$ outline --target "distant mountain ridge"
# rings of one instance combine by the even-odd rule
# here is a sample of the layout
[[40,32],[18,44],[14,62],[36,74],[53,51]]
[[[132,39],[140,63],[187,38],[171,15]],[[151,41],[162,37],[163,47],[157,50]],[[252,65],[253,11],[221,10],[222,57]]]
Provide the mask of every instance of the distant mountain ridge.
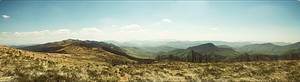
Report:
[[287,45],[281,46],[270,43],[257,44],[247,45],[236,49],[239,51],[239,52],[251,54],[258,54],[273,55],[282,55],[286,53],[288,53],[288,51],[296,49],[300,49],[300,42],[296,42],[298,43],[295,43]]
[[[46,52],[61,52],[68,47],[78,47],[93,48],[97,48],[102,49],[115,54],[124,55],[126,54],[121,48],[112,44],[107,43],[103,42],[91,41],[84,41],[73,39],[69,39],[67,40],[60,41],[58,42],[54,42],[43,44],[30,46],[22,47],[19,49],[31,50],[29,51]],[[76,52],[75,50],[74,52]]]
[[238,55],[238,52],[230,48],[220,48],[216,46],[212,43],[208,43],[200,45],[199,45],[187,48],[188,49],[179,49],[168,52],[163,55],[158,57],[158,59],[169,59],[182,60],[187,61],[200,62],[217,61],[223,60],[227,58],[228,57],[233,57]]
[[[179,49],[175,50],[165,53],[162,55],[157,57],[158,60],[165,60],[163,59],[174,60],[186,61],[195,62],[204,62],[225,61],[259,61],[264,60],[262,61],[273,60],[291,60],[300,59],[300,43],[299,42],[292,44],[283,46],[275,45],[271,43],[255,44],[244,46],[239,49],[238,48],[236,52],[233,48],[219,47],[218,47],[211,43],[208,43],[191,47],[190,47],[186,49]],[[242,51],[243,48],[245,50],[249,52],[246,52]]]
[[215,49],[219,48],[212,43],[207,43],[205,44],[200,45],[187,48],[187,49],[196,50],[194,51],[201,50],[208,50]]
[[218,55],[231,56],[235,55],[239,52],[237,52],[231,48],[223,48],[215,46],[213,43],[208,43],[200,45],[187,48],[187,49],[192,50],[198,53],[207,54],[214,54]]
[[[187,47],[195,46],[207,43],[213,43],[215,45],[226,45],[233,48],[236,48],[248,45],[262,43],[266,43],[264,42],[259,42],[251,41],[245,42],[247,41],[241,42],[235,42],[219,41],[182,41],[178,40],[178,41],[173,40],[159,41],[140,41],[136,40],[138,41],[128,41],[124,42],[112,41],[108,41],[119,46],[136,47],[152,47],[167,46],[175,48],[184,49],[189,48]],[[282,46],[291,44],[292,43],[282,42],[270,42],[273,44]]]
[[169,52],[170,51],[178,49],[176,48],[171,47],[167,46],[163,46],[151,47],[135,47],[125,46],[121,46],[122,50],[123,48],[124,50],[128,55],[139,58],[154,59],[155,59],[155,57],[163,53]]
[[[102,60],[108,60],[112,62],[116,61],[119,62],[143,61],[147,62],[149,61],[153,62],[156,59],[164,59],[181,60],[195,62],[199,62],[222,61],[226,61],[231,59],[234,60],[242,60],[240,61],[249,60],[268,60],[283,59],[287,59],[298,58],[298,54],[300,50],[300,42],[292,44],[282,46],[276,45],[272,43],[254,44],[243,46],[244,47],[232,48],[227,45],[217,45],[217,46],[213,43],[206,43],[194,46],[191,46],[184,49],[179,48],[175,48],[167,45],[165,46],[147,47],[142,47],[122,46],[120,47],[110,43],[94,41],[90,41],[88,40],[84,41],[72,39],[65,40],[56,42],[52,42],[44,44],[29,46],[18,48],[20,49],[32,51],[42,52],[59,53],[63,53],[77,55],[86,55],[91,58],[99,58]],[[248,56],[252,54],[254,56]],[[278,56],[283,55],[285,56]],[[77,57],[80,58],[80,56]]]
[[218,47],[212,43],[208,43],[200,45],[187,48],[189,50],[193,50],[194,52],[206,54],[214,54],[218,55],[231,56],[235,55],[239,52],[236,52],[235,50],[231,48],[224,48]]
[[72,39],[67,39],[69,40],[65,40],[56,42],[51,42],[49,43],[36,45],[23,47],[19,48],[20,49],[31,51],[40,52],[58,53],[62,53],[71,54],[75,57],[78,58],[86,58],[90,59],[90,58],[113,63],[131,63],[136,62],[137,58],[132,57],[127,55],[121,48],[112,44],[107,43],[103,42],[91,41],[84,41]]

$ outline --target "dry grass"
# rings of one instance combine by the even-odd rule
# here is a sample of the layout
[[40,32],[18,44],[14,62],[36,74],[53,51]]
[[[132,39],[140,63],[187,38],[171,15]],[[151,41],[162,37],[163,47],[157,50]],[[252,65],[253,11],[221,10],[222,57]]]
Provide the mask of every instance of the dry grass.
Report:
[[271,61],[246,62],[224,63],[192,63],[188,62],[166,61],[161,61],[157,63],[149,64],[137,64],[115,65],[95,59],[79,59],[73,56],[75,54],[66,54],[44,53],[40,53],[24,51],[6,47],[0,47],[0,81],[33,81],[44,82],[65,81],[69,82],[80,81],[296,81],[294,82],[300,81],[300,60]]

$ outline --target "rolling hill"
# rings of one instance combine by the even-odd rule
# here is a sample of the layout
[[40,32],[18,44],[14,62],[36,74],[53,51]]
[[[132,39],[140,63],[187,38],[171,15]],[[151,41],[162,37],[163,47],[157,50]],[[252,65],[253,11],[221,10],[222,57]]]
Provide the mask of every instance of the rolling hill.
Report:
[[230,48],[220,48],[211,43],[208,43],[204,44],[187,48],[188,49],[179,49],[168,52],[163,54],[164,55],[158,56],[158,59],[169,59],[180,60],[196,62],[200,62],[217,61],[222,61],[227,59],[228,58],[234,57],[238,55],[239,53],[234,50]]
[[241,52],[242,53],[247,53],[251,55],[252,54],[257,54],[272,55],[285,55],[283,54],[287,53],[292,50],[299,49],[300,49],[300,42],[298,42],[296,43],[283,46],[276,45],[271,43],[257,44],[248,45],[238,48],[237,47],[237,51]]
[[115,64],[130,63],[135,63],[137,58],[136,58],[129,56],[119,47],[112,44],[104,43],[106,42],[89,41],[85,41],[70,39],[61,41],[57,42],[54,42],[43,44],[36,45],[23,47],[19,48],[20,49],[31,51],[40,52],[54,53],[71,54],[72,56],[72,57],[80,59],[89,59],[98,60]]
[[[73,82],[116,81],[281,81],[285,82],[294,81],[299,81],[300,72],[299,71],[300,63],[299,65],[300,54],[298,48],[299,43],[285,46],[290,48],[289,55],[282,56],[290,60],[264,61],[267,59],[261,61],[235,62],[220,62],[214,63],[214,61],[221,61],[227,58],[227,56],[237,56],[232,54],[238,53],[230,48],[218,47],[211,43],[204,44],[190,47],[186,49],[180,49],[169,51],[165,56],[172,60],[160,60],[156,62],[146,64],[136,63],[136,61],[117,53],[103,49],[103,45],[95,47],[86,45],[94,42],[75,40],[66,40],[64,41],[48,43],[49,50],[45,48],[45,44],[42,44],[37,48],[30,46],[30,49],[37,49],[38,52],[17,49],[6,46],[0,46],[0,82],[14,82],[18,81],[33,82],[51,82],[55,81],[64,82]],[[189,61],[191,62],[171,61],[176,59],[179,60]],[[210,62],[208,63],[190,63],[192,62]],[[263,57],[261,56],[251,56],[254,58]],[[226,53],[224,54],[217,54],[219,53]],[[42,47],[41,51],[38,50]],[[120,50],[117,47],[116,50]],[[123,64],[119,63],[123,61]]]
[[176,48],[166,46],[162,46],[150,47],[136,47],[124,46],[120,47],[125,50],[124,51],[128,54],[128,55],[139,58],[148,59],[155,59],[155,57],[161,54],[174,50],[178,49]]

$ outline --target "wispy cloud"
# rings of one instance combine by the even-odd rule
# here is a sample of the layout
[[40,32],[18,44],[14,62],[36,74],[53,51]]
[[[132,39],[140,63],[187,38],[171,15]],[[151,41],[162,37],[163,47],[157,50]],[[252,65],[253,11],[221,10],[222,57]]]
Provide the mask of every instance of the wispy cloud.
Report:
[[[146,28],[150,26],[138,24],[128,24],[126,25],[112,25],[113,28],[105,29],[101,29],[97,27],[82,28],[78,30],[63,29],[51,30],[34,31],[30,32],[4,32],[0,33],[0,39],[1,43],[13,44],[17,43],[18,44],[29,44],[42,43],[54,41],[57,41],[65,39],[73,38],[85,40],[99,40],[97,41],[106,40],[129,41],[132,40],[168,40],[172,39],[173,40],[175,39],[186,40],[204,39],[221,38],[224,36],[219,36],[215,34],[207,34],[199,32],[200,33],[194,33],[190,31],[173,31],[165,29]],[[165,18],[158,21],[158,24],[153,25],[150,27],[159,27],[164,26],[164,23],[169,23],[174,22],[170,19]],[[219,30],[219,28],[212,28],[209,30]],[[1,41],[1,40],[5,40],[6,41]],[[15,43],[10,43],[13,42]]]
[[215,28],[210,28],[210,30],[216,31],[220,29],[221,28],[213,27]]
[[7,15],[6,15],[2,15],[0,16],[4,19],[8,19],[12,17]]
[[[281,34],[272,31],[268,33],[270,35],[264,35],[264,36],[257,34],[253,34],[246,30],[242,30],[235,32],[228,32],[229,29],[225,29],[220,26],[211,25],[205,26],[198,26],[203,28],[186,29],[182,30],[164,29],[158,29],[153,27],[167,27],[168,24],[172,24],[173,20],[164,18],[156,21],[159,22],[152,25],[135,24],[119,25],[115,25],[107,26],[110,28],[105,28],[93,27],[83,28],[75,30],[68,29],[46,30],[26,32],[0,32],[0,44],[12,44],[16,45],[21,44],[32,44],[49,42],[53,41],[57,41],[71,38],[85,40],[95,40],[99,41],[108,40],[127,41],[134,40],[219,40],[236,41],[240,41],[240,39],[247,41],[248,40],[254,40],[258,37],[268,37],[275,34]],[[274,36],[274,40],[279,37]],[[247,38],[243,37],[247,35]],[[235,34],[239,34],[238,36]],[[284,35],[281,36],[284,37]],[[265,39],[271,39],[267,38]]]
[[[174,34],[172,34],[168,31],[162,30],[156,30],[148,28],[144,28],[146,27],[145,25],[135,24],[128,24],[126,25],[112,25],[110,26],[114,28],[104,29],[102,29],[95,27],[82,28],[78,30],[63,29],[51,30],[34,31],[30,32],[4,32],[0,33],[0,39],[2,39],[6,41],[6,42],[1,41],[0,44],[3,43],[8,43],[12,44],[11,42],[17,43],[20,44],[28,44],[43,43],[53,41],[57,41],[65,39],[73,38],[85,40],[116,40],[120,41],[139,40],[149,40],[166,39],[170,38],[170,35],[174,36]],[[159,23],[170,23],[173,21],[170,19],[165,19],[167,18],[159,20]],[[6,19],[10,17],[10,16],[5,15],[1,16]]]
[[169,23],[173,22],[171,19],[165,18],[160,20],[162,21],[160,22],[164,22]]
[[100,29],[96,28],[82,28],[81,30],[77,31],[72,30],[68,29],[49,30],[36,31],[28,32],[1,32],[0,35],[0,39],[3,39],[7,41],[8,42],[2,42],[0,43],[5,43],[12,44],[9,42],[13,42],[19,44],[30,44],[43,43],[51,41],[56,41],[71,38],[85,39],[96,40],[100,38],[101,38],[102,35],[100,34],[102,33]]
[[27,32],[1,32],[0,35],[0,39],[5,40],[5,42],[1,41],[0,44],[29,44],[44,43],[46,42],[57,41],[72,38],[80,39],[85,40],[99,40],[97,41],[106,40],[115,40],[122,41],[137,40],[141,40],[158,39],[163,37],[161,36],[166,36],[166,32],[158,30],[144,29],[142,25],[134,24],[128,24],[130,25],[126,25],[114,28],[114,30],[112,29],[105,29],[107,30],[96,28],[97,27],[89,28],[83,28],[79,30],[62,29],[52,30],[46,30]]
[[140,32],[144,31],[144,29],[141,25],[137,24],[131,24],[127,25],[120,27],[119,31],[122,32]]
[[72,31],[72,34],[76,34],[74,35],[70,35],[74,38],[82,39],[89,40],[103,40],[104,33],[103,32],[101,29],[94,27],[90,27],[92,28],[82,28],[80,31],[76,32],[77,31]]
[[102,31],[100,29],[96,28],[82,28],[79,33],[87,34],[96,33],[101,33]]

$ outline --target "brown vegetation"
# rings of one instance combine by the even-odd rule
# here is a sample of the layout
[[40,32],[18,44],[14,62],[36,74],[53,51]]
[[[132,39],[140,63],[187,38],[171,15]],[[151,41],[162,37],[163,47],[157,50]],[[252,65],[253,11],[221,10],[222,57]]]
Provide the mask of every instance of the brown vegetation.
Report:
[[300,73],[300,65],[299,60],[279,61],[262,61],[252,62],[218,63],[195,63],[172,61],[159,61],[158,63],[146,64],[131,64],[115,65],[97,60],[87,59],[82,59],[74,58],[72,54],[44,53],[39,53],[20,50],[7,47],[0,47],[0,81],[35,81],[40,82],[49,81],[47,82],[62,81],[72,82],[77,81],[299,81]]

